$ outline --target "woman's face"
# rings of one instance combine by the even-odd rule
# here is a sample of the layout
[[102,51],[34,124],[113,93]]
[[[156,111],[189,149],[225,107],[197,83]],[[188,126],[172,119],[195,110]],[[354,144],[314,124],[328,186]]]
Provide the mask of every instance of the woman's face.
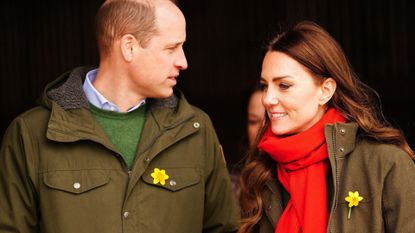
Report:
[[263,86],[263,92],[262,101],[264,105],[272,127],[272,131],[275,135],[286,136],[293,134],[299,133],[306,130],[318,122],[325,112],[324,106],[325,102],[324,97],[325,92],[322,84],[318,84],[316,80],[306,68],[286,54],[280,52],[270,51],[265,56],[263,62],[261,76],[261,83]]
[[247,110],[248,115],[247,116],[248,122],[247,120],[247,125],[248,141],[250,146],[253,146],[254,143],[259,130],[262,125],[264,121],[265,113],[265,109],[263,105],[261,100],[262,98],[262,92],[258,90],[253,93],[250,97]]

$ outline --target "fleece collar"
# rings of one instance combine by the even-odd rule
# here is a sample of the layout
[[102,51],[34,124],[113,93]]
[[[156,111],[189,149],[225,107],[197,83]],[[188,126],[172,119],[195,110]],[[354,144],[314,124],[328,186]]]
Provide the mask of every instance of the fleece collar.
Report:
[[[64,75],[59,78],[59,82],[54,86],[47,90],[47,97],[51,100],[57,103],[62,109],[66,110],[82,108],[89,108],[88,100],[82,88],[83,82],[87,73],[93,68],[87,67],[78,67],[73,70],[68,74]],[[176,107],[178,103],[178,98],[174,93],[171,97],[164,99],[154,99],[150,100],[150,107],[154,109],[165,108],[165,107],[172,108]]]

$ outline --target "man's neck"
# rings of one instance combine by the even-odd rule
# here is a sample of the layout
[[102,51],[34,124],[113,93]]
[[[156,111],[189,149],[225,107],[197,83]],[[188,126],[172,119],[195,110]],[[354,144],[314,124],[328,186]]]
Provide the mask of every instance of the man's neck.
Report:
[[111,102],[118,106],[121,112],[126,112],[132,107],[136,105],[140,102],[146,98],[138,94],[136,90],[133,89],[130,79],[123,69],[116,69],[112,66],[107,66],[101,63],[99,67],[97,75],[95,79],[92,84],[103,96]]

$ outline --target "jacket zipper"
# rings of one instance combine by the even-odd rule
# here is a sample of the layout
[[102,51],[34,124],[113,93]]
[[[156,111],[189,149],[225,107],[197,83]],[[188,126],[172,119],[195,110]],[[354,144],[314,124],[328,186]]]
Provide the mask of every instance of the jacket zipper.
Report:
[[141,154],[145,153],[148,149],[152,147],[153,145],[164,132],[181,124],[187,121],[193,117],[194,116],[190,116],[190,117],[185,118],[181,121],[180,121],[175,124],[170,126],[171,127],[166,128],[158,133],[151,142],[152,143],[149,143],[147,147],[146,147],[139,153],[137,153],[134,159],[131,170],[132,170],[135,165],[137,159],[139,154]]
[[154,137],[153,141],[150,143],[149,144],[141,153],[143,153],[148,150],[161,135],[166,131],[170,129],[174,128],[179,125],[187,121],[193,117],[194,116],[190,116],[190,117],[185,118],[181,121],[177,122],[176,124],[172,125],[169,127],[165,128],[161,131],[160,131],[158,135],[155,136],[157,137]]
[[[136,155],[133,161],[131,169],[129,168],[128,167],[124,159],[121,155],[117,153],[117,156],[122,160],[123,166],[127,172],[129,178],[131,178],[132,174],[132,171],[138,157],[138,152]],[[148,147],[144,149],[142,153],[143,153],[151,147],[163,133],[165,131],[161,131],[160,133],[155,136],[153,140],[149,145]],[[175,128],[174,127],[178,125],[179,125],[184,122],[191,118],[190,116],[189,118],[185,118],[184,120],[179,122],[171,127],[165,129]]]
[[115,154],[119,159],[121,163],[124,170],[128,175],[129,178],[131,178],[131,176],[132,170],[129,169],[125,160],[124,161],[124,157],[118,153],[115,153]]
[[[180,121],[173,125],[168,128],[166,128],[154,137],[153,141],[150,143],[148,147],[144,149],[142,153],[143,153],[150,148],[154,143],[165,131],[175,127],[187,121],[193,117],[194,116],[190,116]],[[123,166],[126,171],[128,175],[129,180],[130,180],[132,175],[132,171],[138,156],[138,154],[136,154],[136,155],[133,162],[131,170],[130,167],[129,169],[124,159],[121,154],[116,153],[116,154],[122,161]]]
[[[334,194],[334,198],[332,207],[331,211],[330,216],[333,216],[334,212],[337,208],[338,202],[338,196],[339,178],[339,172],[338,163],[336,155],[336,142],[335,140],[336,130],[334,125],[332,132],[333,153],[333,154],[335,165],[335,181]],[[334,225],[332,224],[331,228],[331,232],[335,232],[334,229]],[[331,217],[330,219],[332,219]]]
[[284,210],[283,206],[282,199],[279,200],[279,205],[281,212],[281,214]]

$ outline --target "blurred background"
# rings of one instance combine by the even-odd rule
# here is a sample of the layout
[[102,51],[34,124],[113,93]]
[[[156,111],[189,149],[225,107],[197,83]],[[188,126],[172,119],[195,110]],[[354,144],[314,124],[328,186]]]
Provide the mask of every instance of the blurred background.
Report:
[[[415,19],[414,8],[409,0],[269,0],[252,1],[244,0],[179,0],[179,6],[184,13],[187,20],[187,39],[185,50],[190,68],[180,76],[178,87],[183,91],[190,102],[204,110],[210,115],[224,149],[228,163],[232,165],[238,162],[244,154],[240,147],[246,140],[246,109],[249,93],[259,81],[261,62],[267,40],[282,28],[302,20],[312,20],[323,26],[340,43],[359,77],[373,88],[380,94],[384,113],[389,121],[404,131],[411,146],[415,148],[415,114],[413,108],[415,99],[414,78],[411,70],[415,65],[415,36],[414,27]],[[34,105],[44,86],[65,71],[77,66],[98,64],[98,56],[94,33],[94,15],[104,0],[90,0],[86,1],[74,0],[45,0],[41,1],[4,1],[0,9],[1,34],[0,39],[0,97],[1,115],[0,134],[2,135],[13,118]]]

